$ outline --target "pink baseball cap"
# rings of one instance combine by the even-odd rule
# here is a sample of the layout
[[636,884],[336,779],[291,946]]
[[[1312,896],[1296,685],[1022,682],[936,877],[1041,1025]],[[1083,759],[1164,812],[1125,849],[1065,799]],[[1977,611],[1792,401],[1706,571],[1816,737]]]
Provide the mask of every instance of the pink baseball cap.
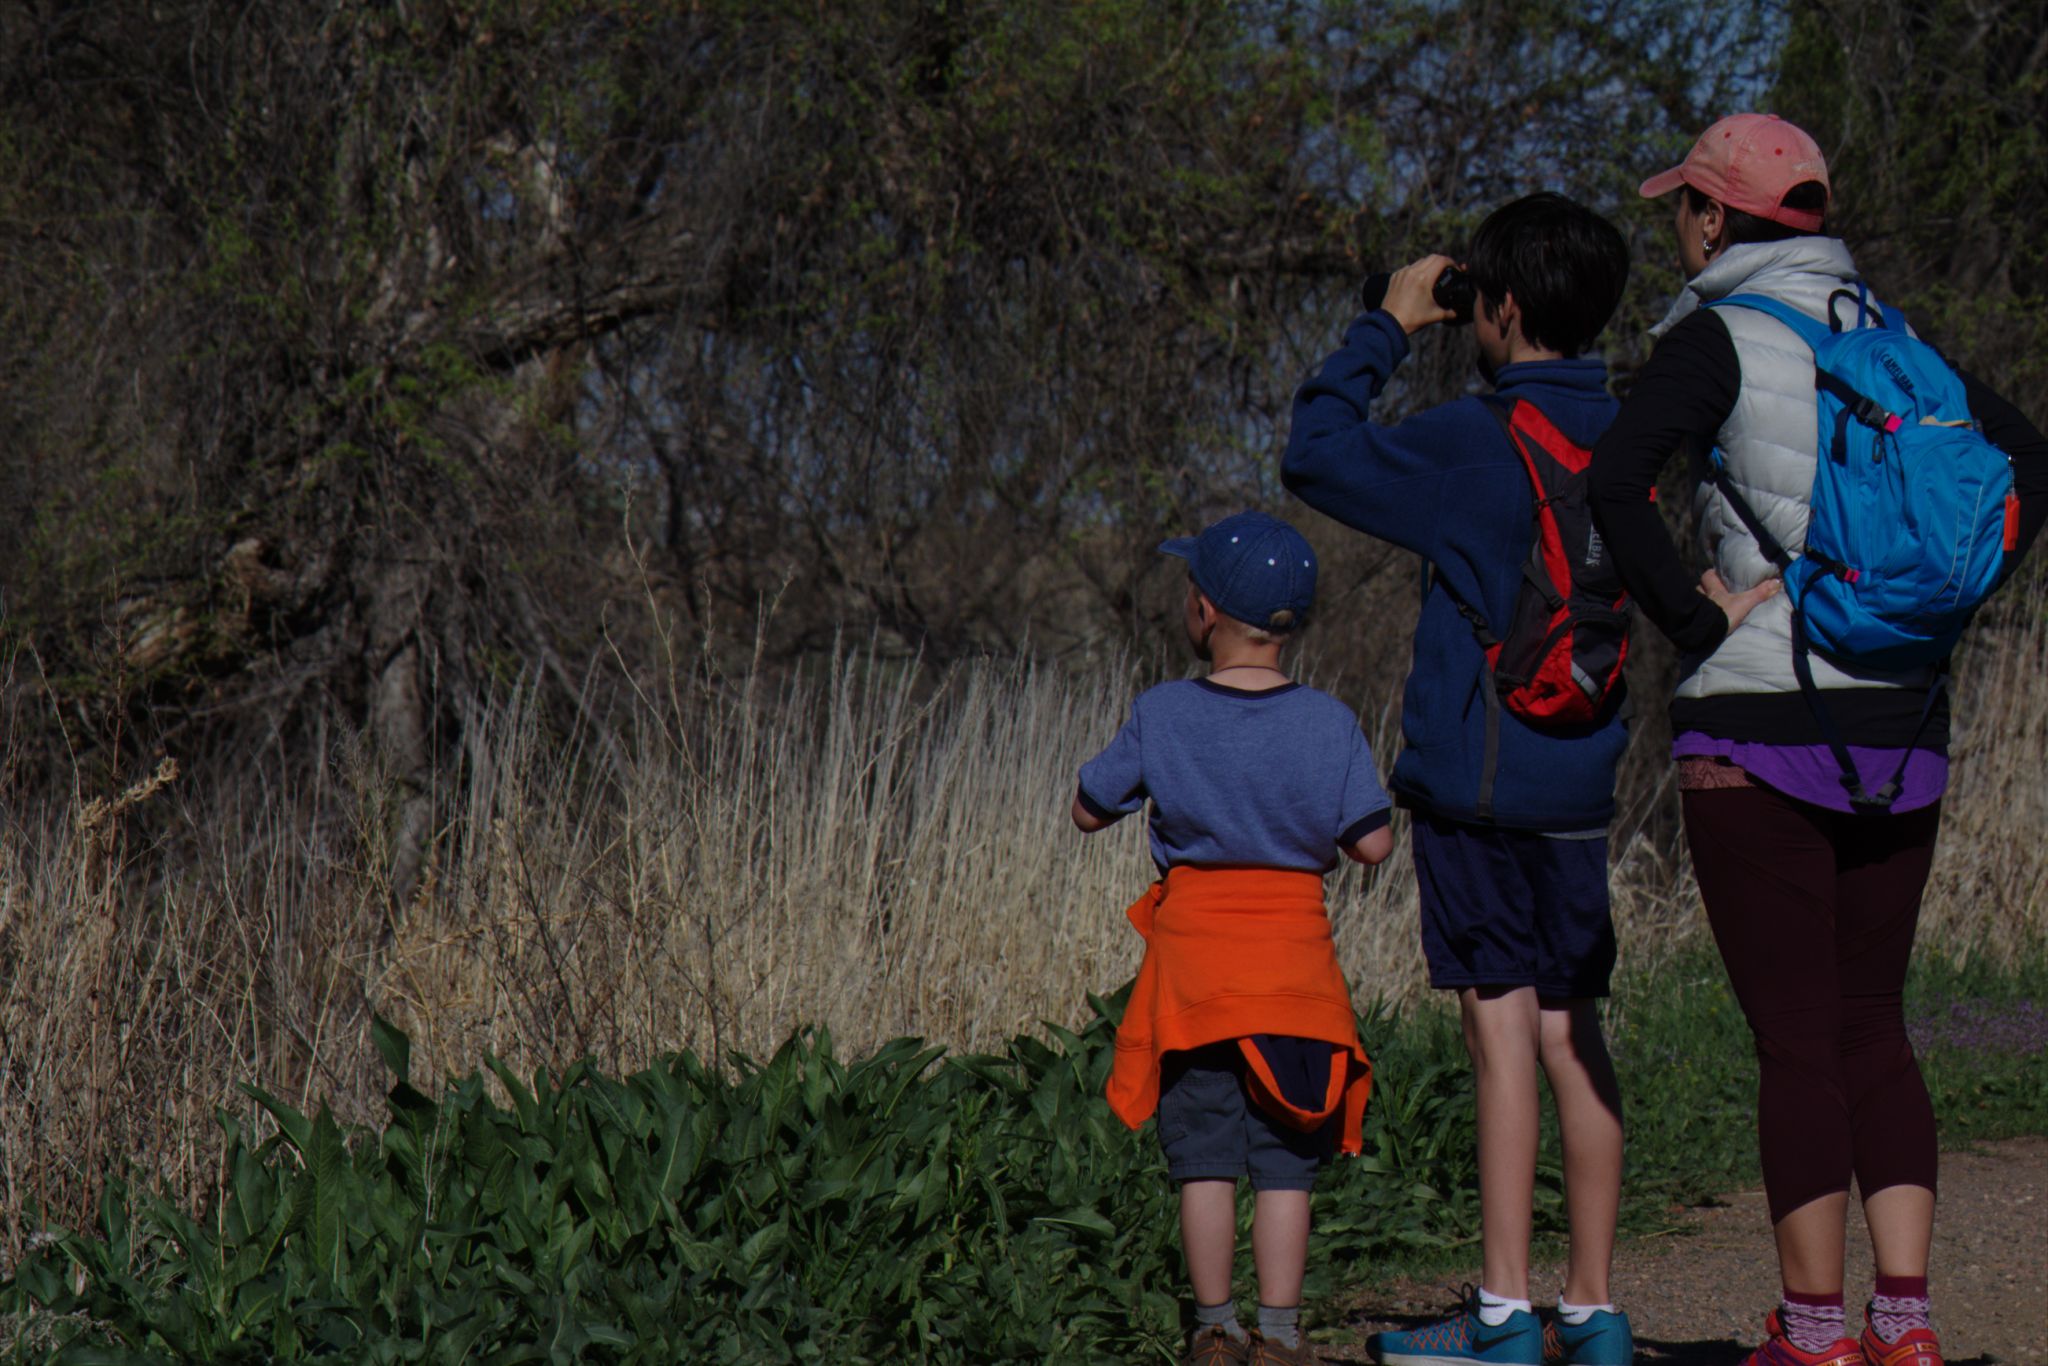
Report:
[[1825,212],[1784,207],[1782,201],[1791,188],[1808,181],[1818,181],[1831,195],[1825,157],[1812,137],[1795,125],[1770,114],[1740,113],[1723,118],[1706,129],[1682,163],[1643,182],[1639,191],[1643,197],[1659,197],[1686,183],[1727,206],[1809,233],[1821,229]]

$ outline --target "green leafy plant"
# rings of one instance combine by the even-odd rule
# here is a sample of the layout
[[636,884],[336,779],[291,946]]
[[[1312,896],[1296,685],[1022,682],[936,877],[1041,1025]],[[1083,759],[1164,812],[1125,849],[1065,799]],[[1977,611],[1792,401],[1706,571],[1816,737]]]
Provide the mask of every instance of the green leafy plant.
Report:
[[[688,1053],[621,1080],[578,1064],[557,1078],[491,1066],[505,1103],[474,1073],[433,1099],[411,1086],[408,1040],[380,1019],[374,1041],[396,1079],[383,1131],[345,1132],[325,1109],[308,1116],[255,1087],[248,1094],[277,1130],[263,1141],[227,1115],[226,1181],[204,1216],[112,1186],[92,1234],[66,1233],[24,1261],[0,1291],[0,1306],[83,1324],[53,1354],[60,1362],[244,1361],[336,1355],[367,1362],[898,1359],[965,1361],[1170,1358],[1179,1342],[1181,1275],[1172,1192],[1154,1142],[1116,1122],[1101,1100],[1119,1002],[1099,1000],[1090,1026],[1015,1039],[1003,1054],[950,1057],[903,1038],[854,1063],[840,1060],[823,1030],[800,1032],[763,1064],[743,1058],[724,1076]],[[1472,1235],[1470,1117],[1454,1069],[1441,1059],[1380,1084],[1368,1156],[1336,1166],[1318,1197],[1320,1290],[1356,1276],[1360,1261],[1419,1244],[1449,1244]],[[1375,1013],[1366,1028],[1391,1039],[1392,1017]]]
[[[1102,1101],[1121,998],[1094,998],[1088,1025],[1014,1038],[1002,1052],[952,1056],[907,1037],[847,1062],[824,1030],[799,1031],[769,1058],[714,1069],[687,1051],[621,1080],[585,1064],[523,1078],[495,1061],[430,1097],[412,1085],[409,1041],[380,1019],[372,1038],[394,1081],[382,1130],[344,1129],[325,1108],[309,1116],[256,1087],[247,1091],[263,1130],[224,1113],[226,1157],[216,1198],[196,1217],[179,1200],[110,1183],[90,1231],[60,1232],[26,1256],[0,1288],[10,1359],[78,1364],[338,1358],[369,1362],[1170,1361],[1179,1349],[1184,1288],[1173,1192],[1151,1133],[1125,1130]],[[1333,1163],[1317,1187],[1308,1297],[1325,1303],[1379,1273],[1443,1270],[1472,1261],[1479,1221],[1470,1080],[1454,1016],[1374,1007],[1359,1022],[1377,1074],[1363,1157]],[[1739,1013],[1715,964],[1697,952],[1619,986],[1609,1024],[1631,1120],[1625,1227],[1668,1220],[1668,1206],[1754,1181],[1753,1064]],[[1963,1136],[2039,1127],[2042,966],[2010,972],[1933,961],[1918,968],[1907,999],[1945,1131]],[[1539,1167],[1537,1231],[1554,1235],[1564,1227],[1554,1132]]]

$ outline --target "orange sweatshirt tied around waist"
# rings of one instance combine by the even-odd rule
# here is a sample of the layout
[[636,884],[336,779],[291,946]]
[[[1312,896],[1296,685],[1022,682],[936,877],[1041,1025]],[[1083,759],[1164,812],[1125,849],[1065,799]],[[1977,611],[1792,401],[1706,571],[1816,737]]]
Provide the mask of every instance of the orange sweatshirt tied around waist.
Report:
[[[1338,1113],[1342,1116],[1340,1151],[1361,1152],[1363,1118],[1371,1084],[1371,1064],[1358,1039],[1350,995],[1336,958],[1319,874],[1292,870],[1176,866],[1136,900],[1125,912],[1147,945],[1119,1030],[1106,1094],[1113,1113],[1134,1130],[1157,1111],[1162,1056],[1225,1040],[1240,1041],[1254,1098],[1263,1110],[1306,1132]],[[1259,1034],[1290,1036],[1335,1044],[1324,1105],[1313,1110],[1289,1103],[1251,1038]]]

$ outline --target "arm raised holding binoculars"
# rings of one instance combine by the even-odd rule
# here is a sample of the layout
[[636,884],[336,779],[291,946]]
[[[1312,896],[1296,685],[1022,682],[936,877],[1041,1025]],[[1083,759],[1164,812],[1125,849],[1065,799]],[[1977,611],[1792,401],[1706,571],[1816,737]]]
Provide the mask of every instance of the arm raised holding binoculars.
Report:
[[1353,528],[1428,557],[1464,587],[1466,555],[1456,547],[1469,526],[1490,524],[1473,502],[1496,501],[1526,523],[1528,494],[1515,466],[1516,480],[1487,479],[1474,487],[1467,476],[1475,464],[1494,474],[1501,459],[1513,460],[1494,420],[1475,398],[1464,398],[1389,422],[1373,422],[1370,409],[1409,352],[1410,333],[1433,324],[1454,322],[1459,314],[1444,303],[1446,271],[1463,278],[1450,257],[1434,253],[1367,284],[1367,311],[1350,321],[1341,344],[1298,389],[1282,472],[1284,485],[1304,502]]
[[1430,324],[1460,322],[1459,313],[1438,297],[1449,292],[1445,285],[1446,272],[1458,277],[1458,264],[1440,253],[1424,257],[1392,273],[1379,307],[1393,317],[1409,336]]

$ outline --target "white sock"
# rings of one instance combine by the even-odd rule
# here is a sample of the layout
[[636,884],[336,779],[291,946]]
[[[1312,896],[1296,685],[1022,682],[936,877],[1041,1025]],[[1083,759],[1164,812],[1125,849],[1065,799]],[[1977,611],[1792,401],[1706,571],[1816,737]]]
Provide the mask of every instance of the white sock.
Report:
[[1478,1296],[1478,1316],[1481,1322],[1488,1326],[1498,1326],[1506,1322],[1513,1312],[1533,1313],[1531,1302],[1526,1299],[1509,1299],[1498,1296],[1481,1286]]
[[1578,1305],[1567,1302],[1560,1293],[1557,1303],[1557,1316],[1563,1322],[1572,1326],[1583,1325],[1594,1312],[1615,1313],[1612,1303],[1592,1305]]
[[1290,1350],[1299,1347],[1299,1306],[1273,1307],[1261,1303],[1258,1309],[1258,1326],[1262,1337]]
[[1214,1327],[1222,1329],[1232,1341],[1242,1344],[1248,1341],[1248,1335],[1237,1319],[1234,1301],[1226,1301],[1215,1306],[1204,1305],[1197,1301],[1195,1305],[1197,1335],[1204,1329]]

